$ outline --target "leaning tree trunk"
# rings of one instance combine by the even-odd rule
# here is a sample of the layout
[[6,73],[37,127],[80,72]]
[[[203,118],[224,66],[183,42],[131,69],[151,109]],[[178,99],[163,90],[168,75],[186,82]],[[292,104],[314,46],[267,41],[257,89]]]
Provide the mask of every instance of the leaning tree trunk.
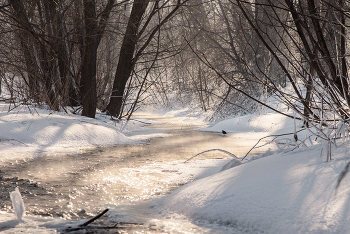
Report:
[[138,39],[137,33],[141,22],[142,17],[146,9],[149,2],[148,0],[135,0],[133,4],[125,35],[122,44],[119,57],[115,78],[113,85],[112,94],[108,105],[106,109],[111,116],[119,116],[121,111],[121,107],[123,102],[123,96],[126,84],[130,76],[133,69],[134,63],[133,58],[136,46]]

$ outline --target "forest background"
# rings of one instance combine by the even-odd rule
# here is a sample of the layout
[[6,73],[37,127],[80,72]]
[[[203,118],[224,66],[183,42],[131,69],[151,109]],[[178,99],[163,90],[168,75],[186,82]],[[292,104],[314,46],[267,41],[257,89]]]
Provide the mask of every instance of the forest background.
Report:
[[[11,95],[1,98],[16,105],[25,104],[45,105],[51,109],[67,111],[66,107],[72,107],[75,112],[94,119],[97,108],[118,119],[129,119],[133,112],[144,105],[171,106],[175,101],[183,104],[196,103],[205,111],[212,111],[211,120],[215,121],[230,115],[253,113],[262,105],[286,115],[265,102],[272,94],[296,113],[290,117],[303,120],[306,126],[315,126],[322,132],[323,127],[348,125],[350,98],[349,92],[348,57],[349,2],[342,0],[275,0],[218,0],[214,1],[192,0],[136,0],[132,1],[98,0],[27,0],[2,0],[0,5],[0,67],[1,87],[9,91]],[[287,94],[283,89],[287,84],[291,84],[293,92]],[[321,133],[323,138],[330,141],[329,135]]]
[[[349,190],[340,183],[347,184],[350,165],[348,153],[350,105],[348,50],[349,42],[350,1],[341,0],[142,0],[0,0],[0,105],[19,115],[4,115],[2,119],[3,145],[12,147],[8,154],[11,159],[16,156],[11,149],[36,143],[35,151],[63,145],[55,130],[79,126],[60,133],[65,143],[72,144],[72,138],[81,147],[96,146],[100,139],[107,145],[132,142],[117,130],[110,130],[110,125],[120,126],[130,118],[139,108],[185,107],[199,107],[211,122],[219,122],[214,132],[226,130],[229,136],[238,131],[249,138],[263,128],[268,129],[288,130],[288,132],[269,132],[272,142],[292,148],[289,154],[267,152],[256,158],[268,156],[265,160],[255,160],[212,177],[184,186],[166,200],[160,210],[171,209],[191,217],[199,217],[203,220],[218,220],[247,227],[272,233],[331,233],[348,233],[349,213]],[[270,113],[255,120],[253,114],[267,108],[278,113],[278,118]],[[23,109],[43,115],[37,118],[20,115]],[[230,213],[222,212],[227,205],[238,204]],[[282,142],[276,138],[287,135],[292,139]],[[99,111],[104,113],[101,125],[95,124],[99,119]],[[232,116],[243,116],[231,120],[219,121]],[[291,119],[282,122],[281,114]],[[59,115],[52,117],[54,111],[60,111]],[[255,204],[270,204],[268,208]],[[217,187],[223,188],[219,197]],[[78,117],[70,114],[82,115],[90,118]],[[296,149],[308,146],[306,151]],[[65,145],[66,149],[78,149]],[[303,139],[304,130],[309,130]],[[197,203],[198,196],[204,199]],[[265,212],[272,210],[272,215]]]

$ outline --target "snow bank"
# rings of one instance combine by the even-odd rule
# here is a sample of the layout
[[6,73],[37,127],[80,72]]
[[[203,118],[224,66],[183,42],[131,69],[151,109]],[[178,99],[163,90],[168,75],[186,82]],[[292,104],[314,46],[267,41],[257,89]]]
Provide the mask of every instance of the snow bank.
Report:
[[[199,129],[203,131],[220,132],[224,130],[231,136],[237,138],[241,138],[258,139],[264,137],[268,135],[285,133],[294,132],[294,120],[283,115],[276,113],[269,113],[264,115],[249,115],[232,118],[221,121],[217,123],[212,126]],[[296,127],[299,129],[301,125],[300,121],[296,121]]]
[[[178,216],[186,217],[199,225],[210,227],[221,226],[218,232],[223,231],[222,227],[230,227],[229,233],[248,233],[291,234],[300,233],[322,234],[331,233],[344,234],[349,233],[350,224],[350,189],[347,185],[350,181],[350,176],[346,177],[336,192],[335,188],[338,178],[350,158],[350,154],[347,147],[332,148],[332,162],[326,162],[325,152],[321,152],[323,145],[315,144],[284,153],[271,152],[265,157],[251,156],[252,161],[243,164],[207,177],[196,180],[178,189],[168,196],[151,202],[151,206],[166,219]],[[227,137],[247,139],[259,139],[266,136],[276,134],[291,133],[302,128],[302,122],[274,113],[268,113],[263,115],[248,115],[225,120],[199,130],[216,132],[227,131]],[[308,133],[307,131],[298,133],[299,137],[304,139]],[[287,137],[293,138],[293,134]]]
[[350,176],[345,179],[335,195],[335,187],[338,177],[349,159],[349,155],[346,150],[342,149],[335,151],[333,157],[337,159],[327,163],[324,157],[320,157],[321,146],[315,146],[285,154],[277,154],[247,163],[239,166],[193,182],[180,188],[161,201],[159,208],[164,211],[182,214],[194,220],[201,221],[205,220],[213,224],[229,225],[234,227],[236,233],[267,233],[272,234],[319,233],[349,233],[350,213],[350,189],[347,185],[350,181]]
[[0,137],[0,160],[25,158],[44,153],[78,153],[84,150],[94,148],[98,146],[108,146],[122,144],[134,144],[149,138],[162,135],[161,131],[157,131],[149,129],[145,130],[140,128],[141,123],[136,121],[124,122],[120,122],[112,121],[109,116],[97,114],[96,119],[87,118],[79,115],[67,114],[63,112],[57,112],[36,108],[30,108],[26,106],[19,106],[15,109],[9,112],[7,111],[9,107],[8,104],[0,103],[0,130],[1,128]]

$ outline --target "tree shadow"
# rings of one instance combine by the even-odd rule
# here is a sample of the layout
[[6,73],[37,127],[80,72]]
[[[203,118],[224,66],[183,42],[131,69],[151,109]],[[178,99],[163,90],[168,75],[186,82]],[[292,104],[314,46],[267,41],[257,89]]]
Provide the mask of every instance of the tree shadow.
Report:
[[19,224],[25,221],[16,220],[18,219],[12,219],[14,220],[3,221],[5,222],[0,222],[0,232],[8,230],[14,228]]

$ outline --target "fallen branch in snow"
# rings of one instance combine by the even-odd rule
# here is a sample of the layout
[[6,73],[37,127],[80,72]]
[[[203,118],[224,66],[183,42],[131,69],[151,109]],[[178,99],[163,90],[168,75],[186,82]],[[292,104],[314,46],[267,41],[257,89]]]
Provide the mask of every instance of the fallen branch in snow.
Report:
[[123,222],[118,222],[113,226],[124,225],[136,225],[141,226],[145,224],[141,223],[137,223]]
[[84,227],[98,219],[102,216],[107,212],[109,211],[109,209],[105,209],[103,212],[97,215],[91,219],[84,223],[78,226],[80,227]]
[[[110,209],[105,209],[104,211],[92,218],[86,222],[78,226],[77,228],[73,228],[69,227],[66,229],[65,228],[65,232],[69,232],[81,230],[90,229],[115,229],[118,227],[110,227],[96,226],[92,226],[88,227],[87,225],[88,225],[98,219],[106,213]],[[120,228],[119,226],[118,228]]]
[[76,228],[67,227],[69,228],[65,229],[65,232],[70,232],[82,230],[102,230],[121,229],[126,229],[131,227],[121,226],[117,226],[120,225],[136,225],[140,226],[144,224],[142,223],[137,223],[121,222],[117,222],[115,225],[111,226],[88,226],[88,225],[101,217],[106,213],[110,210],[109,209],[105,209],[104,211],[97,215],[92,218],[86,222],[80,225]]
[[204,151],[200,153],[199,153],[192,157],[188,159],[183,163],[185,163],[198,156],[204,153],[210,152],[213,151],[219,151],[227,154],[234,158],[237,158],[238,160],[238,157],[231,153],[227,151],[220,149],[212,149],[210,150]]
[[123,227],[109,226],[87,226],[85,227],[72,228],[68,228],[64,231],[67,232],[72,232],[82,230],[103,230],[120,229],[127,229],[127,227]]

